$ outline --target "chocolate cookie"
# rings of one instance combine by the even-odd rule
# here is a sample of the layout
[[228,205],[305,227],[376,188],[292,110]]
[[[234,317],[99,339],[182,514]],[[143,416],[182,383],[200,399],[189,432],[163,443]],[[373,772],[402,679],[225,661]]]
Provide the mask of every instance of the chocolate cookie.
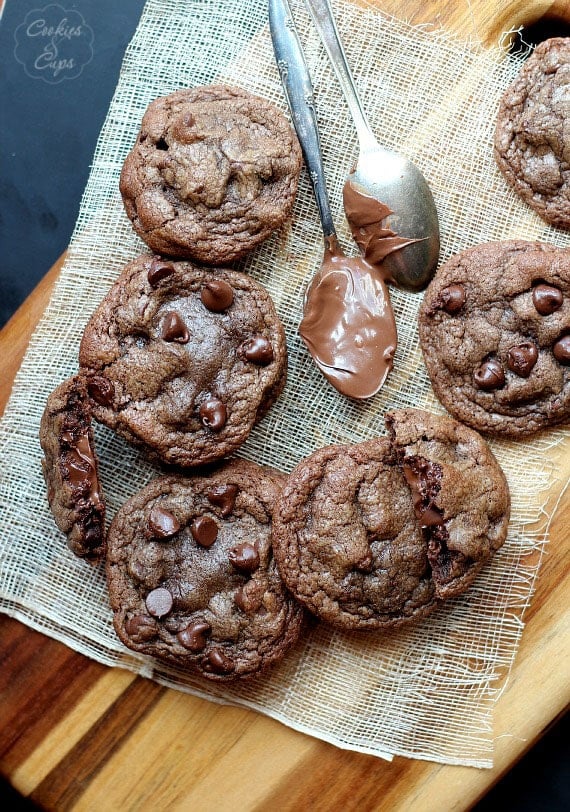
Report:
[[67,535],[69,548],[78,556],[96,562],[105,554],[105,503],[100,490],[97,459],[95,455],[91,425],[91,408],[84,378],[76,376],[59,385],[48,398],[40,426],[40,443],[45,456],[41,463],[47,486],[49,504],[57,525]]
[[345,629],[380,629],[399,625],[431,613],[441,601],[462,593],[491,555],[505,540],[509,515],[509,496],[505,477],[480,435],[453,420],[410,409],[393,412],[385,418],[392,437],[379,438],[351,446],[331,446],[320,449],[300,463],[290,476],[280,496],[274,516],[274,554],[283,579],[297,599],[324,621]]
[[570,95],[570,38],[553,38],[540,43],[524,65],[518,76],[502,97],[498,113],[494,144],[495,159],[506,180],[529,206],[547,222],[562,228],[570,228],[570,118],[568,114]]
[[238,87],[214,85],[180,90],[152,102],[145,113],[137,140],[122,169],[120,187],[126,211],[137,233],[154,251],[216,265],[229,263],[250,251],[284,223],[291,211],[296,193],[302,160],[298,141],[286,118],[273,104]]
[[570,251],[544,244],[517,240],[478,245],[454,256],[440,268],[427,290],[419,314],[419,335],[426,365],[435,394],[448,411],[460,420],[481,431],[514,437],[526,435],[546,427],[567,421],[570,416]]
[[141,445],[167,463],[188,466],[202,465],[230,454],[246,440],[252,428],[278,396],[285,382],[287,360],[285,334],[268,293],[249,276],[230,270],[197,267],[187,262],[170,262],[144,254],[128,264],[87,325],[80,347],[80,365],[88,380],[89,392],[94,402],[93,416],[135,444]]
[[225,681],[255,676],[280,659],[299,637],[304,612],[286,591],[272,557],[272,512],[283,478],[274,471],[237,459],[209,476],[189,478],[172,476],[156,479],[124,505],[115,516],[108,533],[107,577],[116,633],[129,648],[195,671],[212,680]]

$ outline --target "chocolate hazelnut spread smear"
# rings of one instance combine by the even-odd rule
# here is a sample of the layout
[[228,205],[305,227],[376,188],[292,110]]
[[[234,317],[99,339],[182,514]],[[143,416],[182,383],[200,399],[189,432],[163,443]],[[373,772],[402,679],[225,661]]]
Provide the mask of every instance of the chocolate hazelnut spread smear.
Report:
[[383,261],[388,255],[420,240],[413,238],[408,238],[399,235],[383,223],[386,218],[393,213],[387,205],[373,197],[363,193],[348,179],[343,187],[343,200],[346,217],[354,239],[358,245],[366,261],[378,271],[385,282],[396,284],[388,270],[382,266]]
[[[105,554],[105,502],[101,489],[91,426],[92,404],[89,396],[87,383],[84,377],[76,375],[60,384],[49,396],[40,424],[40,442],[44,455],[42,467],[48,491],[48,501],[57,526],[66,534],[69,548],[78,556],[93,562],[99,561]],[[104,388],[95,387],[102,399],[108,394]]]
[[342,394],[357,399],[368,398],[378,392],[392,368],[397,339],[395,319],[384,279],[362,257],[352,258],[344,256],[335,237],[329,237],[327,243],[323,263],[307,291],[299,332],[313,359],[328,381]]

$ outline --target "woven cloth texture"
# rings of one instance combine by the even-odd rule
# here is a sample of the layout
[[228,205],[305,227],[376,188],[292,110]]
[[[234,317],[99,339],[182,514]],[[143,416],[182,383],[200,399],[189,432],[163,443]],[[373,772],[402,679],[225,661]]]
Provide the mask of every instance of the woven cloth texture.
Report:
[[[0,609],[101,663],[126,668],[167,685],[213,700],[250,707],[338,746],[389,758],[396,755],[488,768],[493,763],[492,709],[514,659],[546,540],[550,504],[561,491],[554,462],[569,434],[561,429],[524,442],[494,441],[490,444],[508,478],[513,498],[509,538],[466,595],[449,603],[430,618],[392,634],[350,634],[317,625],[277,668],[260,680],[221,688],[126,650],[114,635],[103,569],[72,557],[48,510],[40,464],[39,422],[49,391],[77,369],[78,346],[86,322],[126,262],[144,250],[124,212],[117,185],[122,162],[134,142],[144,110],[152,99],[181,87],[221,81],[242,86],[287,109],[268,33],[265,0],[192,0],[149,0],[125,57],[118,85],[96,148],[93,165],[65,265],[48,308],[31,341],[0,428]],[[339,0],[333,4],[347,55],[373,128],[381,142],[406,154],[421,168],[431,185],[439,214],[442,239],[441,260],[479,242],[513,238],[536,239],[567,247],[569,236],[547,226],[508,190],[492,160],[492,137],[499,96],[520,69],[522,57],[460,41],[439,30],[412,27],[367,7],[356,8]],[[290,360],[287,389],[239,452],[243,457],[287,471],[316,448],[333,442],[352,443],[385,433],[383,414],[389,409],[411,405],[442,413],[432,392],[419,349],[415,319],[422,295],[391,291],[400,336],[394,370],[381,392],[368,402],[352,402],[328,386],[308,356],[297,334],[303,291],[322,258],[323,242],[309,179],[304,169],[291,222],[238,265],[268,288],[286,328]],[[329,192],[341,243],[348,253],[357,254],[342,212],[342,186],[357,154],[356,134],[329,63],[301,0],[291,3],[313,79]],[[109,515],[158,472],[143,456],[104,427],[96,426],[96,440]]]

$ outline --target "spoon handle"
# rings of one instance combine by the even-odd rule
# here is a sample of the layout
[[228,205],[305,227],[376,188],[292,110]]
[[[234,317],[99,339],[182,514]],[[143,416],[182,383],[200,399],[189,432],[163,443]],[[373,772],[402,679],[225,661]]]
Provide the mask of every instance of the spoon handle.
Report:
[[313,19],[338,80],[354,121],[361,149],[377,147],[377,143],[359,98],[336,25],[331,5],[329,0],[304,0],[306,5]]
[[293,20],[288,0],[269,0],[269,24],[277,64],[305,161],[312,183],[325,238],[336,237],[326,186],[320,145],[320,141],[313,96],[313,88],[300,41]]

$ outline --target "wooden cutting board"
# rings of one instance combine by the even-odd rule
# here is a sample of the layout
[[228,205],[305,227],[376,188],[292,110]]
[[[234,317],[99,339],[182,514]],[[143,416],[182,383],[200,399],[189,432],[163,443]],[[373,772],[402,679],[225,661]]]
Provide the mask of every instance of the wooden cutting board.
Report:
[[[468,808],[490,788],[567,708],[569,698],[570,626],[568,619],[570,528],[570,494],[564,494],[557,507],[548,546],[515,664],[494,713],[495,767],[491,770],[446,766],[397,758],[390,764],[374,757],[344,751],[292,730],[253,711],[216,705],[160,686],[118,669],[106,668],[7,617],[0,617],[0,771],[20,792],[47,810],[68,810],[228,810],[447,810]],[[552,15],[570,22],[569,2],[466,0],[374,0],[377,7],[415,23],[428,22],[444,26],[465,37],[477,37],[492,45],[502,32]],[[0,334],[3,374],[0,378],[0,411],[4,406],[30,336],[45,307],[63,261],[57,263]],[[570,474],[569,443],[559,454],[560,475],[566,482]]]

